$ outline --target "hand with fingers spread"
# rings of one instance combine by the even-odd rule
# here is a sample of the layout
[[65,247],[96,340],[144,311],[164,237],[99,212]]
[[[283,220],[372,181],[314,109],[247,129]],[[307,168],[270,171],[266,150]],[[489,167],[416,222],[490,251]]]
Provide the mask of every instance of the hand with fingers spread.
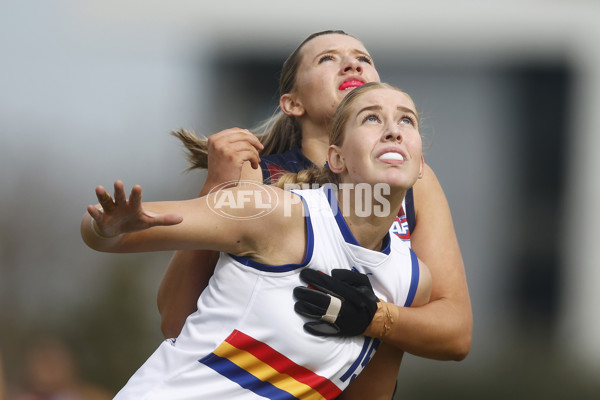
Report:
[[179,224],[182,220],[182,217],[175,214],[156,214],[144,209],[142,205],[142,189],[140,185],[135,185],[132,190],[128,201],[124,187],[123,182],[117,180],[114,184],[114,200],[108,192],[101,186],[96,187],[96,195],[99,201],[100,208],[93,205],[88,206],[87,210],[92,218],[91,225],[92,229],[97,235],[107,239],[121,234],[139,231],[155,226],[163,226]]
[[263,150],[263,146],[257,137],[248,130],[235,127],[224,130],[212,135],[208,138],[208,174],[204,188],[212,189],[212,187],[225,182],[236,182],[240,179],[242,168],[245,162],[249,162],[253,169],[258,169],[260,160],[259,151]]

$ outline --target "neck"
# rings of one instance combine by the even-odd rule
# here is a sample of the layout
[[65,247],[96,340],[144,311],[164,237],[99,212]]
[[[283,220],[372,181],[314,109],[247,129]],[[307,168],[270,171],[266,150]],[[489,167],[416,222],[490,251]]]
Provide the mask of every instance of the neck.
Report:
[[378,192],[379,186],[374,186],[365,184],[357,185],[340,184],[337,197],[339,208],[349,228],[356,239],[361,246],[372,250],[379,251],[382,247],[382,240],[389,230],[393,223],[401,207],[406,191],[407,190],[391,190],[395,193],[385,195]]
[[305,126],[308,124],[303,124],[302,129],[303,133],[302,138],[302,154],[306,157],[318,167],[322,167],[327,160],[327,156],[329,144],[328,130],[320,125],[315,125]]

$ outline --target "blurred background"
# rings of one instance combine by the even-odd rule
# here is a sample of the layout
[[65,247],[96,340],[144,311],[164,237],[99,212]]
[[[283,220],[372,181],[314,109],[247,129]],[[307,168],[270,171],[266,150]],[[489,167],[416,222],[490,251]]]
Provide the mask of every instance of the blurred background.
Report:
[[438,362],[407,355],[401,369],[397,398],[557,398],[600,399],[600,290],[600,254],[596,249],[600,234],[600,134],[600,2],[595,0],[383,1],[235,1],[203,2],[188,0],[156,1],[1,0],[0,7],[0,355],[9,399],[18,399],[17,393],[76,385],[83,399],[101,399],[114,394],[162,341],[155,294],[171,254],[115,255],[97,253],[85,247],[79,236],[79,223],[87,205],[95,202],[94,187],[122,179],[128,188],[141,183],[146,200],[171,200],[195,197],[205,176],[200,172],[184,173],[186,165],[180,143],[167,133],[182,126],[208,135],[233,126],[250,128],[271,115],[278,101],[277,82],[280,67],[287,56],[308,34],[327,29],[342,29],[358,37],[370,52],[383,79],[409,92],[419,107],[427,149],[425,156],[446,190],[464,258],[475,320],[471,354],[462,362]]

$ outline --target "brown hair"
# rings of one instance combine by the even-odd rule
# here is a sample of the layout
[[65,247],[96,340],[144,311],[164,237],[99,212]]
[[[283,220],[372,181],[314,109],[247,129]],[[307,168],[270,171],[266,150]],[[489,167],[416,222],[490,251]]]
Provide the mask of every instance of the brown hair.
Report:
[[[255,128],[256,135],[264,146],[260,156],[282,153],[296,147],[300,147],[302,138],[301,128],[294,117],[288,116],[278,108],[274,115]],[[290,55],[283,64],[279,81],[279,90],[280,96],[291,92],[295,86],[298,69],[301,62],[301,50],[306,43],[317,37],[330,34],[338,34],[354,37],[341,30],[326,30],[309,35]],[[180,139],[187,150],[187,158],[190,164],[189,170],[197,168],[208,168],[208,151],[207,138],[197,136],[194,132],[184,129],[180,129],[170,133]]]

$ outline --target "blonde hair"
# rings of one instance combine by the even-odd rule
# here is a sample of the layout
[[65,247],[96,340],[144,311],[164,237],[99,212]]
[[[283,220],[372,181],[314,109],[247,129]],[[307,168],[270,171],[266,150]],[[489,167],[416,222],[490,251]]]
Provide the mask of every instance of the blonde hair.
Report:
[[[328,128],[330,145],[342,146],[345,138],[345,126],[351,115],[353,107],[360,96],[370,91],[380,89],[389,89],[397,91],[406,95],[414,105],[414,102],[410,96],[398,88],[386,83],[376,82],[371,82],[354,89],[343,98],[335,112]],[[281,176],[276,186],[282,188],[286,185],[294,184],[297,185],[323,185],[327,183],[339,184],[340,177],[331,171],[328,166],[317,167],[301,171],[297,173],[287,173]],[[416,115],[418,121],[418,112]]]
[[[295,118],[287,115],[278,108],[274,115],[255,128],[256,135],[264,146],[260,156],[283,153],[295,147],[301,147],[302,131],[300,126]],[[306,43],[317,37],[330,34],[338,34],[354,37],[341,30],[327,30],[311,34],[293,51],[283,64],[279,81],[279,96],[292,92],[295,87],[298,69],[302,61],[301,50]],[[208,167],[208,138],[200,136],[189,130],[183,128],[170,133],[180,139],[187,151],[186,156],[190,165],[188,170]]]

